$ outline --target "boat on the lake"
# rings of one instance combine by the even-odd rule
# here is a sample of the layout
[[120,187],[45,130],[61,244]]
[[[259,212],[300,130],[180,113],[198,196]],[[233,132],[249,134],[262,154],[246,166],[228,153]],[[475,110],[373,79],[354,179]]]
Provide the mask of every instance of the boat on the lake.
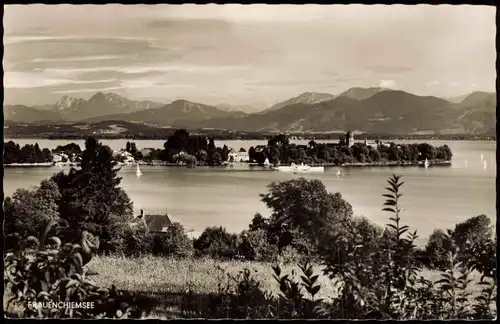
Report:
[[427,158],[426,158],[424,162],[424,167],[427,168],[428,168],[430,164]]
[[486,160],[483,160],[483,167],[486,171],[487,168],[487,164],[488,165]]
[[142,173],[140,169],[138,164],[137,163],[136,174],[137,178],[138,177],[142,176]]
[[322,166],[311,167],[311,166],[302,163],[299,165],[295,165],[297,164],[293,163],[289,166],[278,166],[274,168],[274,170],[284,172],[302,173],[317,172],[324,172],[324,167]]
[[266,167],[270,167],[271,165],[268,158],[266,158],[264,162],[264,166]]
[[338,177],[342,176],[340,169],[338,169],[336,173],[337,178]]

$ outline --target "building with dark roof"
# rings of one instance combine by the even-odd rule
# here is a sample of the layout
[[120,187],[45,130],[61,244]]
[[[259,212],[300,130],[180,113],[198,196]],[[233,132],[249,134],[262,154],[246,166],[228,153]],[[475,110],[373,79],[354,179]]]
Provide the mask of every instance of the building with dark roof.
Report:
[[[145,225],[148,232],[155,234],[162,234],[166,233],[169,226],[173,224],[173,223],[169,216],[167,212],[164,214],[144,214],[143,209],[140,213],[131,224],[133,226],[141,222]],[[185,230],[186,233],[193,231],[191,230]]]

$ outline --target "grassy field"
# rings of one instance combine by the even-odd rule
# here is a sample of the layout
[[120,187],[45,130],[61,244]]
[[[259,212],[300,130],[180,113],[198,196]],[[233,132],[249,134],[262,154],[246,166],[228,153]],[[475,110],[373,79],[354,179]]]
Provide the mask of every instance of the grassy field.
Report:
[[[184,297],[189,290],[194,291],[200,298],[209,294],[218,292],[218,283],[228,283],[227,273],[236,276],[240,271],[246,268],[252,271],[252,277],[260,281],[263,289],[275,294],[279,291],[278,285],[273,277],[272,264],[253,262],[231,261],[222,262],[211,259],[188,259],[178,260],[167,258],[148,256],[133,258],[97,256],[88,264],[88,268],[99,273],[92,279],[100,286],[109,287],[113,284],[119,289],[137,293],[147,299],[149,303],[153,303],[153,311],[147,318],[175,318],[180,316],[180,306]],[[321,298],[328,299],[336,294],[337,290],[333,281],[322,275],[320,266],[314,266],[315,274],[320,275],[319,281],[321,288],[318,294]],[[282,273],[293,275],[296,279],[302,274],[300,269],[295,265],[287,265],[282,268]],[[432,271],[423,271],[422,276],[433,281],[440,280],[440,273]],[[478,293],[478,285],[473,284],[469,287],[473,293]],[[471,278],[475,282],[479,281],[479,273],[473,273]],[[15,315],[19,311],[13,308],[7,314]],[[4,296],[4,308],[5,300],[9,298],[7,292]]]
[[[204,259],[200,260],[190,259],[178,260],[158,257],[147,256],[136,258],[104,257],[97,257],[89,263],[89,268],[99,273],[94,279],[98,285],[107,286],[113,284],[120,289],[137,292],[155,297],[158,302],[151,317],[162,318],[178,315],[178,306],[183,295],[189,288],[201,295],[217,292],[219,283],[228,281],[226,273],[235,275],[246,268],[252,271],[252,276],[257,280],[261,281],[262,288],[274,294],[279,291],[279,287],[273,276],[272,264],[253,262],[231,261],[222,262],[211,259]],[[317,297],[328,299],[338,293],[334,282],[322,274],[320,266],[314,266],[315,274],[321,275],[318,282],[322,285]],[[291,275],[293,271],[297,280],[302,273],[296,265],[283,266],[282,273]],[[434,281],[441,279],[439,272],[426,270],[421,273],[424,278]],[[478,282],[480,278],[479,273],[475,272],[471,276],[474,282]],[[477,293],[478,285],[472,284],[470,288],[472,293]]]

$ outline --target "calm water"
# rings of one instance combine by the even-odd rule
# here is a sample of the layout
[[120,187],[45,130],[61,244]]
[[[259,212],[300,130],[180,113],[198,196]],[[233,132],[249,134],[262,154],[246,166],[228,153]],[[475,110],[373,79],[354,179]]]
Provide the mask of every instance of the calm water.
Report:
[[[384,199],[381,195],[387,179],[393,172],[404,177],[402,204],[403,210],[402,218],[404,223],[417,230],[421,238],[426,238],[434,228],[447,228],[469,217],[485,214],[496,220],[496,196],[495,179],[496,175],[495,142],[433,141],[433,145],[449,144],[454,154],[452,167],[432,167],[428,169],[411,167],[374,168],[349,168],[342,170],[344,177],[336,178],[336,168],[329,168],[320,174],[299,175],[311,179],[320,179],[330,192],[340,192],[346,200],[352,204],[356,214],[366,216],[378,223],[385,224],[391,215],[381,210]],[[299,176],[294,174],[266,171],[260,169],[216,168],[199,168],[193,169],[144,166],[142,178],[136,178],[134,167],[123,167],[120,173],[123,187],[134,202],[135,210],[144,209],[146,213],[169,212],[175,219],[199,232],[208,226],[221,225],[234,232],[245,229],[255,213],[270,214],[259,198],[259,194],[267,191],[266,187],[270,182],[288,180]],[[9,196],[18,188],[33,186],[61,169],[55,168],[5,168],[4,193]],[[258,145],[266,141],[218,141],[217,146],[225,144],[236,149]],[[58,145],[70,143],[72,141],[38,140],[40,147],[54,148]],[[138,148],[152,147],[161,148],[165,141],[136,141]],[[113,148],[124,148],[126,140],[102,141]],[[21,145],[34,142],[32,140],[13,140]],[[482,167],[481,153],[488,164],[487,170]]]

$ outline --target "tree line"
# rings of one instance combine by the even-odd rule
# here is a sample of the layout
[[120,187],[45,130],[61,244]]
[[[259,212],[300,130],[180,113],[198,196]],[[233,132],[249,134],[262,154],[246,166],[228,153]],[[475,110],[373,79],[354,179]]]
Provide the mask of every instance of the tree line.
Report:
[[43,163],[52,162],[52,154],[50,150],[46,148],[40,149],[38,143],[32,144],[27,144],[22,147],[18,144],[17,144],[12,141],[8,141],[10,142],[4,143],[4,164],[19,163]]
[[76,157],[81,155],[82,151],[79,145],[74,143],[70,143],[66,145],[58,145],[55,149],[51,150],[47,148],[40,149],[38,143],[32,144],[27,144],[22,147],[11,140],[10,142],[4,143],[4,164],[20,163],[24,164],[39,163],[48,163],[53,161],[53,154],[64,154],[68,156],[67,160],[75,160]]
[[230,149],[225,145],[222,147],[216,147],[214,138],[198,134],[191,134],[184,129],[179,129],[174,132],[167,140],[164,144],[163,149],[152,149],[150,153],[143,159],[147,161],[158,160],[171,163],[182,162],[189,166],[204,165],[219,166],[228,159]]
[[435,160],[450,161],[453,155],[451,149],[446,145],[437,147],[427,143],[413,144],[396,144],[392,142],[387,146],[378,141],[373,145],[365,145],[365,143],[357,142],[350,147],[348,146],[344,137],[340,137],[338,144],[334,143],[316,143],[313,139],[306,145],[298,145],[290,142],[286,135],[280,134],[270,139],[267,145],[263,146],[250,147],[249,152],[249,156],[250,160],[258,163],[263,163],[267,158],[271,164],[288,164],[292,163],[319,164],[330,164],[341,165],[345,163],[375,163],[398,162],[416,162],[426,160]]

